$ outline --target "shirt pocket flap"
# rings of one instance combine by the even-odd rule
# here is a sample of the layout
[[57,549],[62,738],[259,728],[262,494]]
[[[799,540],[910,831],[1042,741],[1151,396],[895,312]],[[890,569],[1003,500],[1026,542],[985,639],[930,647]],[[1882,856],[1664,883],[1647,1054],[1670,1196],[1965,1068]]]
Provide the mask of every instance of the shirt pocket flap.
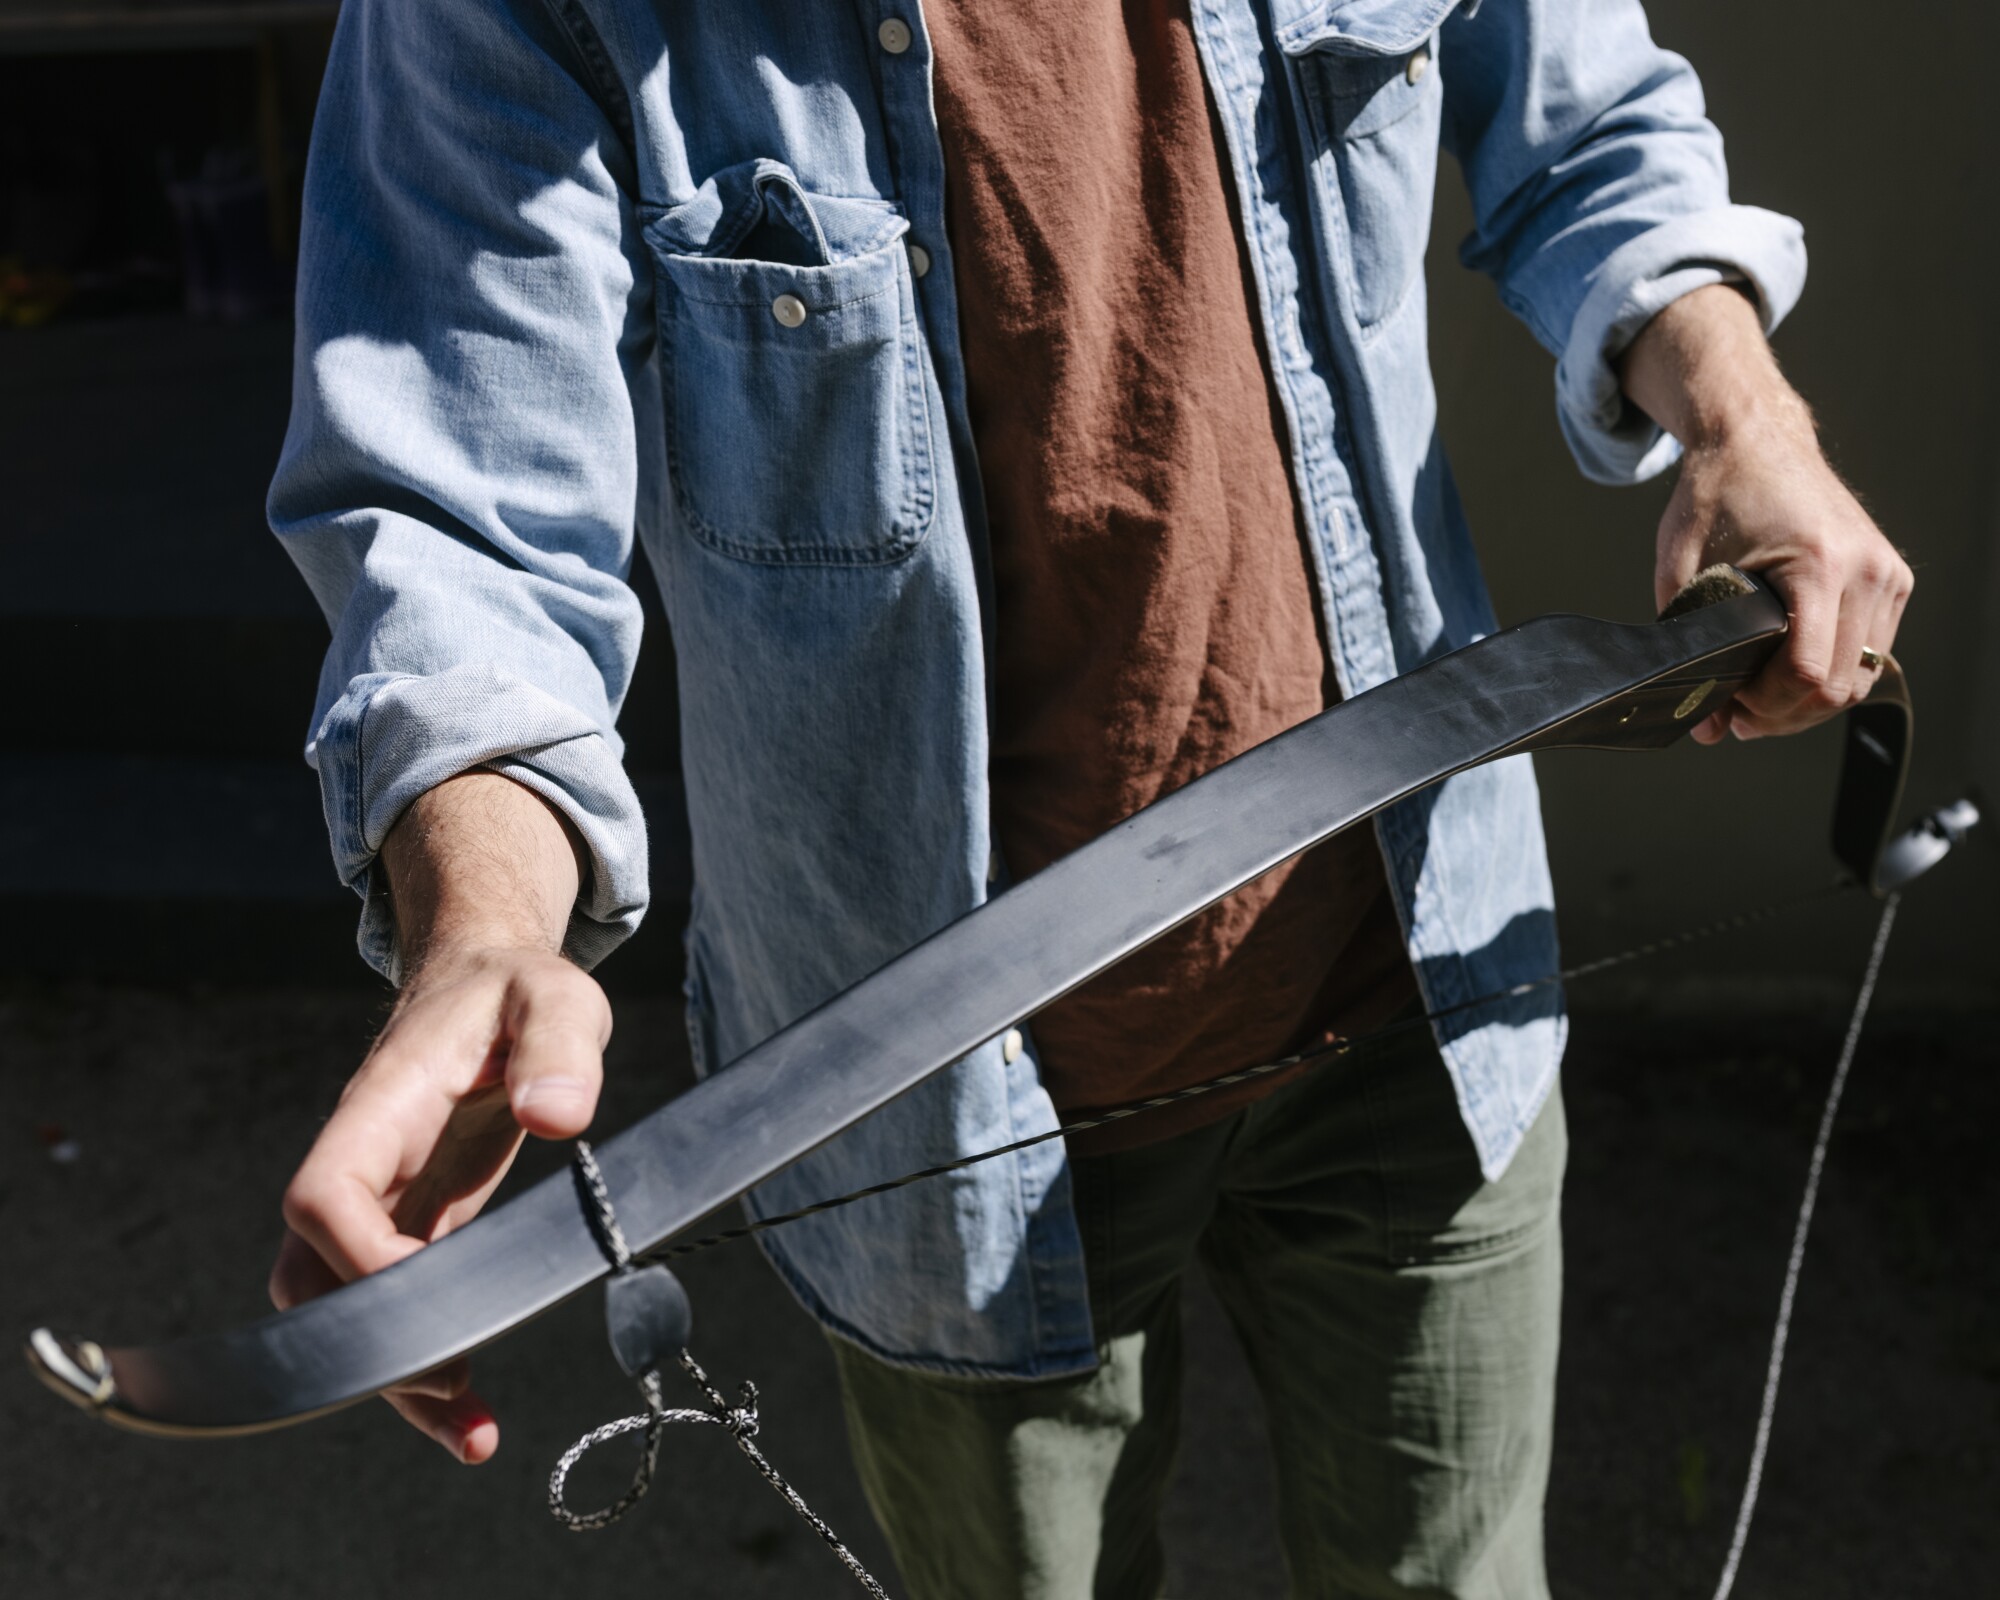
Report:
[[908,224],[894,203],[881,199],[824,195],[809,191],[789,165],[765,158],[739,164],[712,175],[686,202],[653,210],[643,223],[644,236],[659,254],[770,261],[793,266],[828,266],[870,255],[907,231]]
[[[1296,56],[1315,51],[1368,56],[1405,56],[1431,36],[1460,0],[1271,0],[1275,34],[1285,54]],[[1470,15],[1478,0],[1464,7]]]

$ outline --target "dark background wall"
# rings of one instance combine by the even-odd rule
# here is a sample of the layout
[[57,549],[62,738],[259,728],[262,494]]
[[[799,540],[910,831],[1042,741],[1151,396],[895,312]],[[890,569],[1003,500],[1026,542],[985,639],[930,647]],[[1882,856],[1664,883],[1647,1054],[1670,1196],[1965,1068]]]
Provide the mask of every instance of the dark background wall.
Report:
[[[1999,329],[1990,285],[2000,194],[1986,64],[2000,45],[2000,15],[1956,0],[1916,8],[1888,35],[1879,9],[1851,0],[1719,5],[1710,0],[1651,0],[1654,36],[1696,63],[1728,146],[1734,196],[1802,219],[1812,260],[1806,295],[1775,341],[1782,364],[1819,413],[1829,453],[1915,567],[1919,585],[1898,646],[1919,712],[1911,802],[1932,807],[1977,782],[2000,790],[1995,718],[2000,709],[2000,550],[1996,550]],[[1563,754],[1540,762],[1568,950],[1588,955],[1811,879],[1819,872],[1838,741],[1826,731],[1786,741],[1651,757]],[[1575,474],[1554,426],[1550,361],[1454,254],[1470,216],[1447,160],[1432,251],[1433,349],[1446,437],[1504,622],[1556,608],[1638,618],[1649,606],[1653,534],[1672,478],[1640,490],[1606,491]],[[1893,992],[1911,1004],[1994,1000],[2000,969],[1977,912],[2000,888],[2000,853],[1974,849],[1918,891],[1900,933]],[[1759,937],[1706,947],[1664,970],[1703,977],[1702,993],[1769,1004],[1816,997],[1815,975],[1848,974],[1860,956],[1849,916],[1777,923]]]
[[[263,6],[259,26],[116,34],[12,25],[21,0],[0,6],[0,260],[66,252],[75,296],[40,325],[0,329],[0,669],[17,692],[0,752],[0,897],[15,909],[0,937],[0,967],[138,975],[348,973],[351,907],[326,866],[311,778],[298,763],[323,629],[303,588],[263,528],[260,498],[285,425],[290,334],[268,285],[282,258],[239,273],[187,316],[187,280],[201,272],[163,181],[243,171],[268,177],[281,242],[293,202],[328,5]],[[2000,567],[1993,548],[1996,335],[1988,275],[1997,141],[1980,92],[2000,26],[1987,7],[1939,3],[1892,45],[1859,0],[1730,7],[1658,0],[1655,32],[1697,61],[1730,146],[1737,197],[1801,216],[1813,255],[1807,296],[1777,341],[1782,359],[1822,416],[1830,450],[1916,564],[1920,585],[1900,646],[1921,710],[1913,804],[1932,805],[1997,776],[1990,734],[2000,678]],[[1836,740],[1827,732],[1781,743],[1643,757],[1560,754],[1541,764],[1569,950],[1583,956],[1821,879]],[[1550,361],[1454,257],[1466,210],[1447,161],[1432,257],[1434,352],[1447,438],[1505,621],[1559,608],[1638,618],[1649,610],[1652,532],[1667,486],[1609,492],[1580,480],[1553,424]],[[1814,1002],[1859,959],[1853,916],[1788,921],[1650,970],[1646,992],[1773,1005]],[[1967,929],[2000,887],[2000,852],[1981,848],[1923,887],[1891,989],[1912,1004],[1991,1000],[1994,961]],[[625,722],[634,762],[663,819],[675,809],[671,649],[657,624]],[[606,976],[642,988],[673,981],[678,874],[669,848],[659,915]],[[33,295],[17,295],[0,315],[31,322]]]

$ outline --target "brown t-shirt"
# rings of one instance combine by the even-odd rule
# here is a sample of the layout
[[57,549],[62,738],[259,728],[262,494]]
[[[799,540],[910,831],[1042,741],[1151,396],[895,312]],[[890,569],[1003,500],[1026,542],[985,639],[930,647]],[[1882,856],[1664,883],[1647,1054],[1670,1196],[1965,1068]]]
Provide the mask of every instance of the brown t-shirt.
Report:
[[[1223,761],[1322,710],[1333,697],[1277,402],[1266,372],[1228,178],[1183,0],[927,0],[970,407],[990,521],[997,604],[991,771],[995,832],[1011,874],[1023,878]],[[1033,1024],[1045,1081],[1059,1109],[1074,1116],[1280,1055],[1329,1029],[1350,1033],[1393,1015],[1414,991],[1372,832],[1364,827],[1267,875],[1038,1015]],[[1149,1141],[1212,1119],[1277,1083],[1273,1079],[1116,1124],[1085,1143],[1096,1150]]]

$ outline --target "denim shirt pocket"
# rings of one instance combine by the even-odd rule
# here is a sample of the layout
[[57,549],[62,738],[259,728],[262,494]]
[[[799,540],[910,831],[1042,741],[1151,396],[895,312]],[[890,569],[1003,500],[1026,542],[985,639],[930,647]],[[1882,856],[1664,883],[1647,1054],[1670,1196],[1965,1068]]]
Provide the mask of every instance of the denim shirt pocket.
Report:
[[[1442,107],[1437,32],[1408,37],[1402,30],[1386,30],[1380,39],[1335,36],[1303,46],[1294,59],[1312,141],[1313,169],[1328,213],[1344,219],[1345,248],[1336,252],[1344,266],[1356,324],[1364,331],[1392,316],[1420,277],[1429,233]],[[1434,8],[1409,8],[1406,15],[1422,21]]]
[[694,538],[725,556],[752,563],[859,567],[897,561],[921,545],[933,518],[937,474],[913,284],[903,240],[909,224],[889,201],[813,195],[779,162],[761,161],[723,175],[687,205],[660,211],[643,229],[655,265],[668,470],[674,507]]

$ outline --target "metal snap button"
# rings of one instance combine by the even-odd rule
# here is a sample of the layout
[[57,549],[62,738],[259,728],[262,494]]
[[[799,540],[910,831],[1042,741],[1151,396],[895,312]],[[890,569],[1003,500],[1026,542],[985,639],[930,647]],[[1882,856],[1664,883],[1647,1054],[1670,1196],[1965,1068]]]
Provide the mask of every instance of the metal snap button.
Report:
[[1409,56],[1406,65],[1406,80],[1413,87],[1424,77],[1430,62],[1430,53],[1427,46],[1421,46]]
[[930,254],[920,245],[912,244],[907,248],[913,275],[920,279],[926,276],[931,266]]
[[884,51],[899,55],[907,51],[913,42],[913,33],[908,24],[900,18],[891,17],[883,21],[878,27],[878,39]]
[[772,315],[782,325],[788,328],[798,328],[807,319],[807,308],[797,296],[787,293],[775,298],[771,306]]

